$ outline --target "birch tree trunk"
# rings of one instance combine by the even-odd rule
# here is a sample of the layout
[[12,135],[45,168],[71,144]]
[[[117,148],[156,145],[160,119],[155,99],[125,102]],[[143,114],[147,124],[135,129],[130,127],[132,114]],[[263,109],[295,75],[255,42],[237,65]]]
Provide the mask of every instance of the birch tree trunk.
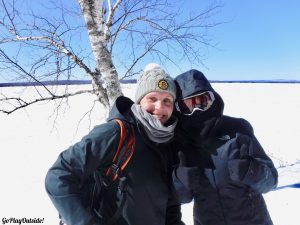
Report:
[[[0,94],[0,113],[10,114],[16,111],[37,103],[51,100],[59,102],[56,108],[58,113],[62,104],[67,102],[70,97],[87,93],[96,95],[98,100],[108,110],[112,107],[117,97],[122,95],[120,80],[136,76],[141,73],[141,69],[146,61],[150,60],[177,69],[190,63],[191,67],[198,65],[203,65],[202,60],[205,55],[205,49],[216,46],[209,37],[208,30],[222,23],[209,22],[221,6],[216,3],[203,10],[197,9],[197,13],[184,14],[179,6],[179,2],[185,4],[184,0],[177,1],[171,0],[77,0],[75,9],[69,1],[60,1],[44,0],[40,5],[31,3],[30,8],[23,8],[23,1],[9,0],[0,2],[0,77],[7,77],[8,81],[32,82],[34,86],[38,86],[42,88],[36,88],[33,96],[29,96],[18,93]],[[91,80],[93,85],[73,92],[66,86],[63,94],[55,87],[60,81],[77,79],[83,76]],[[52,89],[46,85],[48,81],[58,82]],[[86,28],[89,40],[85,41],[86,32]],[[42,9],[50,10],[46,15]],[[90,57],[92,51],[94,57]],[[91,49],[86,46],[90,44]]]
[[96,65],[98,73],[95,73],[93,77],[93,82],[94,88],[98,95],[100,101],[107,107],[111,108],[117,97],[123,94],[120,85],[117,72],[112,60],[112,56],[107,47],[107,43],[110,37],[109,35],[110,23],[115,11],[121,2],[122,1],[117,1],[115,5],[109,8],[110,12],[109,17],[108,24],[106,23],[105,18],[105,13],[102,6],[103,3],[102,0],[78,0],[86,24],[91,45],[94,56],[96,60]]

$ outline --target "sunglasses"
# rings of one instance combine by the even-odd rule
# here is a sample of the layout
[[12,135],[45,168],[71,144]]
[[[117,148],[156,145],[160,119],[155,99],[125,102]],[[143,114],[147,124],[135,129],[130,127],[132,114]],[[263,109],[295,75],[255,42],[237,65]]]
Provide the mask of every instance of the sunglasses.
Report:
[[192,96],[179,100],[175,103],[175,108],[176,106],[177,111],[181,112],[182,114],[190,116],[191,115],[197,110],[204,111],[208,110],[212,105],[215,99],[214,93],[210,91],[206,91],[199,94]]

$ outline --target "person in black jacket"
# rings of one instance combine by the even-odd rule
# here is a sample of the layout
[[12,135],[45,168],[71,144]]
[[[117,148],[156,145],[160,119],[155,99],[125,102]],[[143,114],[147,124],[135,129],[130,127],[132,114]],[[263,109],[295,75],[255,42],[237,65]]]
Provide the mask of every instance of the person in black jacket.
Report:
[[[172,181],[172,168],[171,149],[169,143],[173,137],[177,119],[172,116],[176,91],[176,87],[172,78],[156,64],[150,64],[145,69],[138,82],[134,103],[128,98],[122,96],[117,99],[111,111],[107,122],[96,127],[86,136],[82,140],[61,153],[56,161],[47,174],[45,183],[47,193],[61,216],[63,223],[70,225],[106,225],[110,224],[123,225],[184,225],[181,219],[180,205]],[[132,126],[135,140],[134,152],[129,162],[123,171],[122,178],[126,177],[126,185],[124,189],[120,184],[121,179],[109,184],[102,182],[100,195],[102,206],[98,212],[92,207],[91,201],[98,201],[99,197],[93,195],[95,191],[89,188],[95,174],[103,174],[106,168],[112,163],[113,157],[117,149],[120,137],[120,128],[114,119],[121,119],[128,127]],[[126,201],[121,204],[119,197],[126,192]],[[91,196],[98,197],[91,200]],[[119,212],[117,218],[115,212]],[[111,221],[112,217],[116,220]],[[121,206],[122,210],[118,211]],[[104,175],[100,177],[104,179]]]
[[271,159],[267,155],[254,135],[253,129],[249,122],[244,119],[231,117],[223,115],[224,103],[220,95],[214,89],[201,71],[191,70],[177,76],[175,80],[177,87],[177,100],[175,104],[177,113],[179,117],[178,125],[176,129],[176,147],[179,152],[180,164],[173,175],[175,186],[182,203],[187,203],[194,199],[193,214],[195,225],[273,225],[262,194],[266,193],[276,187],[278,179],[278,174]]

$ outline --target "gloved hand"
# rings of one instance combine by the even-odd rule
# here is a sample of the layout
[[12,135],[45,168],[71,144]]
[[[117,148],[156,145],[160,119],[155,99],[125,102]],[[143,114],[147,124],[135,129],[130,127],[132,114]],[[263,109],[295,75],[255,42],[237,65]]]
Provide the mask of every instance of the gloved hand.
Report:
[[193,197],[193,192],[190,186],[189,179],[189,170],[192,168],[182,167],[181,166],[176,168],[175,169],[172,175],[173,182],[180,201],[182,203],[188,203],[192,201]]
[[232,154],[228,161],[228,168],[231,179],[235,181],[242,181],[247,173],[249,169],[251,161],[250,151],[251,143],[251,139],[247,135],[243,135],[239,133],[236,134],[235,143],[235,149],[236,153]]
[[250,164],[251,160],[252,159],[232,159],[228,161],[228,167],[230,178],[234,181],[243,181],[243,180],[249,169]]

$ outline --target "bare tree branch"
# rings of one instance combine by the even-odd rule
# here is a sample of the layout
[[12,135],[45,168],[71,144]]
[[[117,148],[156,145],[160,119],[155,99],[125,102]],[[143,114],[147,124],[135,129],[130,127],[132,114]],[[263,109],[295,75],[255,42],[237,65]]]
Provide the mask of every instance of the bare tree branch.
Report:
[[69,3],[60,0],[52,1],[44,1],[39,5],[41,12],[34,9],[32,4],[26,5],[26,1],[0,0],[0,77],[15,81],[33,81],[42,85],[34,89],[35,93],[31,99],[25,99],[20,96],[6,96],[0,100],[0,112],[10,113],[38,102],[59,99],[64,99],[74,95],[67,89],[63,95],[57,94],[57,90],[52,90],[42,82],[49,80],[61,80],[83,78],[92,80],[91,93],[97,96],[98,100],[108,111],[114,103],[116,98],[122,94],[120,80],[132,77],[139,73],[144,66],[145,61],[151,60],[163,63],[168,62],[179,69],[181,61],[188,62],[192,65],[202,64],[207,49],[217,47],[208,34],[209,30],[222,23],[215,22],[211,20],[222,6],[217,2],[192,14],[184,13],[177,3],[187,4],[182,0],[115,0],[77,0],[78,4],[73,6]]
[[115,13],[117,9],[121,3],[122,2],[121,0],[117,0],[112,8],[111,1],[112,0],[108,0],[108,4],[109,12],[107,19],[106,24],[104,31],[104,34],[105,40],[109,40],[110,38],[110,29],[112,25],[114,16],[115,16]]
[[0,98],[0,102],[9,104],[9,105],[13,106],[13,109],[8,109],[6,110],[0,109],[0,112],[2,112],[6,114],[10,114],[18,110],[26,107],[36,103],[45,101],[54,100],[65,98],[68,98],[76,95],[89,93],[93,94],[93,91],[89,90],[82,90],[72,93],[68,93],[61,95],[54,95],[47,97],[43,97],[35,99],[30,101],[26,101],[25,99],[18,97],[4,97]]
[[53,96],[53,95],[49,89],[41,82],[22,68],[18,63],[14,61],[9,57],[0,49],[0,52],[1,54],[9,63],[17,68],[23,72],[28,76],[38,83],[42,85],[47,92],[52,96]]

